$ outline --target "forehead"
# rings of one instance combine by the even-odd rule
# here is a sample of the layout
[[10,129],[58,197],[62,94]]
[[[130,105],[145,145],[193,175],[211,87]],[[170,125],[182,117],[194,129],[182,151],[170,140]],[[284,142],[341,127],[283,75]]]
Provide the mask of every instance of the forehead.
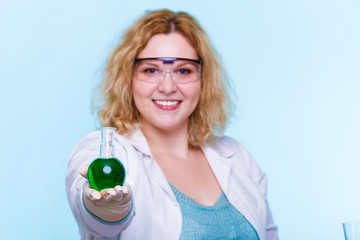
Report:
[[140,53],[137,57],[139,58],[162,57],[171,57],[184,58],[197,59],[198,57],[195,50],[192,46],[189,40],[181,34],[176,32],[173,32],[169,34],[157,34],[151,37],[146,46]]

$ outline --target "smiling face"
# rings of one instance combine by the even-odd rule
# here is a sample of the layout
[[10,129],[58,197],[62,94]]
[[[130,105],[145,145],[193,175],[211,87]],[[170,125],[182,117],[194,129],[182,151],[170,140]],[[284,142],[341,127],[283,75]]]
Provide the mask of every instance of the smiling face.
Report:
[[[193,81],[182,84],[174,81],[170,72],[166,72],[164,76],[163,80],[157,83],[145,81],[135,74],[132,82],[133,96],[134,102],[140,114],[140,122],[144,128],[153,127],[164,130],[172,130],[178,128],[182,128],[187,129],[188,118],[197,106],[199,100],[201,89],[201,80]],[[168,34],[158,34],[153,36],[148,42],[146,46],[136,58],[158,58],[171,57],[193,59],[197,60],[198,57],[189,40],[179,33],[175,32]],[[164,69],[175,70],[177,62],[176,61],[168,66],[160,61],[161,64],[157,63],[151,63],[154,68]]]

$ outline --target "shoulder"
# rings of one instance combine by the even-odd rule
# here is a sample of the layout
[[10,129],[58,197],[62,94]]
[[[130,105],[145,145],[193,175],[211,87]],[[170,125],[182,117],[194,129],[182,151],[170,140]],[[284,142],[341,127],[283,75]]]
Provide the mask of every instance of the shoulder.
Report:
[[100,144],[101,140],[101,131],[99,130],[95,130],[88,133],[79,141],[75,147],[75,148],[78,147],[84,146],[90,144]]
[[101,134],[99,130],[95,131],[93,131],[86,134],[75,146],[71,155],[74,155],[80,152],[88,149],[89,150],[95,148],[100,145],[101,139]]
[[229,136],[225,136],[217,137],[216,140],[212,143],[209,145],[214,149],[220,154],[224,156],[237,155],[247,155],[249,154],[247,150],[240,142],[233,138]]
[[[75,147],[76,149],[83,148],[88,148],[92,146],[96,146],[99,147],[101,143],[101,132],[100,130],[96,130],[86,134],[77,144]],[[115,132],[114,139],[114,143],[115,145],[119,144],[124,145],[128,145],[130,141],[125,137],[116,133]]]
[[[71,155],[71,159],[77,155],[87,154],[91,153],[97,155],[99,155],[100,151],[101,139],[101,132],[100,130],[96,130],[86,134],[75,146]],[[132,148],[129,140],[123,136],[116,133],[115,132],[114,139],[114,154],[117,154],[119,152],[123,152],[123,148],[128,149]]]
[[217,138],[215,142],[212,144],[212,148],[216,151],[222,156],[230,158],[232,163],[233,170],[238,169],[242,169],[248,172],[252,172],[252,173],[256,172],[258,175],[261,171],[257,163],[253,157],[244,145],[235,139],[231,137],[227,136],[222,136]]

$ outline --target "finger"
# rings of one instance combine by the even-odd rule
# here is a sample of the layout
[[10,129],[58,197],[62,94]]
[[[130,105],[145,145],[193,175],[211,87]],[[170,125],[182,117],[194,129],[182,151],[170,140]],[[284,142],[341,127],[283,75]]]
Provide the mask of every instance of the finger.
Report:
[[102,195],[97,190],[90,188],[88,188],[85,193],[85,194],[89,200],[94,201],[98,201],[100,200]]
[[125,183],[122,187],[123,197],[122,195],[122,200],[121,200],[123,203],[128,202],[131,200],[133,193],[132,187],[129,184]]
[[109,188],[101,190],[101,192],[100,192],[102,197],[103,197],[105,201],[109,201],[116,196],[116,193],[114,189],[112,188]]
[[122,187],[122,190],[124,194],[128,194],[130,189],[130,185],[129,185],[125,183]]
[[123,190],[121,186],[119,185],[117,185],[114,189],[116,193],[116,200],[121,200],[123,196]]
[[126,182],[122,187],[124,195],[128,195],[132,196],[133,192],[133,190],[132,185],[131,185]]
[[88,168],[86,167],[82,167],[79,169],[79,173],[82,177],[87,178]]
[[125,181],[124,185],[130,185],[131,188],[134,188],[135,184],[135,182],[129,177],[126,178],[126,183]]
[[97,201],[101,199],[101,194],[97,191],[95,189],[91,188],[88,182],[85,182],[83,187],[84,195],[86,198],[92,201]]

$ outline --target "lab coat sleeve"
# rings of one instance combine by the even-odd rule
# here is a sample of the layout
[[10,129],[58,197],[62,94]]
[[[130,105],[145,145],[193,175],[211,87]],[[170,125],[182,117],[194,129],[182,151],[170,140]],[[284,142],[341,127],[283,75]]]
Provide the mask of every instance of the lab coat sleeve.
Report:
[[[128,216],[120,222],[112,223],[103,221],[90,213],[85,207],[83,201],[83,186],[86,181],[79,173],[79,169],[82,167],[88,167],[93,160],[99,156],[99,151],[101,140],[101,136],[100,131],[90,133],[76,145],[70,157],[66,179],[66,190],[69,203],[75,218],[79,226],[79,229],[83,239],[102,239],[118,239],[121,233],[130,223],[135,213],[133,206]],[[126,155],[126,152],[120,152],[121,155]],[[126,169],[126,162],[122,161],[125,167]],[[125,157],[121,159],[126,159]]]

